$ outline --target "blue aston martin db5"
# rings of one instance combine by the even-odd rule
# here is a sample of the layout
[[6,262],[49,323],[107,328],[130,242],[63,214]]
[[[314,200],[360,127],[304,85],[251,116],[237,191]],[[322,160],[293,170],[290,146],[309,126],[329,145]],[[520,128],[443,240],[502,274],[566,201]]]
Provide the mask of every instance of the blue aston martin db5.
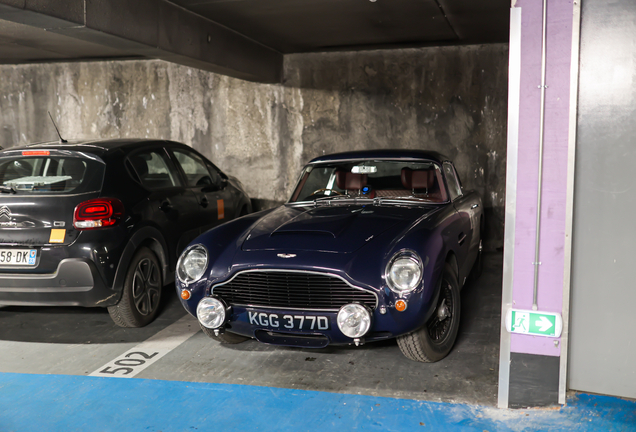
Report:
[[460,314],[460,291],[473,267],[481,261],[484,216],[481,200],[475,191],[464,191],[451,160],[435,152],[411,150],[378,150],[341,153],[315,158],[305,166],[289,201],[280,207],[245,216],[202,234],[185,249],[178,262],[176,284],[184,308],[198,319],[204,332],[213,339],[231,344],[253,338],[263,343],[308,348],[320,348],[329,345],[356,344],[394,338],[405,356],[415,361],[432,362],[442,359],[450,352],[458,333]]

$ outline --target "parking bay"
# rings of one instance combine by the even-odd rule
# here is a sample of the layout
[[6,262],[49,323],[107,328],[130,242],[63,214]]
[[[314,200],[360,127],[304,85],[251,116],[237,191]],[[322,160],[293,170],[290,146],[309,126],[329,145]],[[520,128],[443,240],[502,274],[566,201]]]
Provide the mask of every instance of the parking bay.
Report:
[[437,363],[427,364],[410,361],[403,356],[394,339],[362,346],[332,347],[316,350],[269,346],[251,340],[237,345],[220,345],[199,331],[198,323],[183,310],[173,289],[167,288],[163,307],[157,320],[145,328],[125,329],[114,326],[105,309],[58,307],[0,307],[0,372],[102,376],[105,380],[120,377],[265,386],[424,400],[466,403],[495,406],[497,396],[502,260],[502,253],[485,254],[484,271],[479,279],[467,283],[462,292],[462,318],[457,342],[448,357]]

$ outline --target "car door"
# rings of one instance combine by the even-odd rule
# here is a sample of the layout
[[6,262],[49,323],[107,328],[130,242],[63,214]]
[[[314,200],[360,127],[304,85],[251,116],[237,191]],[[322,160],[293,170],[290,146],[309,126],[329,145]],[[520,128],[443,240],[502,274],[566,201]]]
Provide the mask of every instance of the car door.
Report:
[[176,165],[180,168],[186,182],[186,187],[195,195],[198,206],[197,214],[193,219],[200,232],[204,232],[214,227],[228,219],[232,216],[232,203],[228,201],[228,194],[224,192],[225,182],[216,170],[210,170],[209,163],[192,150],[181,147],[173,146],[169,148]]
[[195,195],[186,187],[184,180],[164,147],[152,146],[154,147],[142,149],[128,156],[128,160],[134,169],[141,184],[150,191],[149,198],[143,203],[144,208],[139,211],[147,222],[159,228],[170,248],[171,258],[176,257],[199,233],[194,223],[194,219],[197,215],[198,205]]
[[464,195],[463,191],[454,167],[451,162],[444,162],[443,168],[449,192],[450,197],[459,216],[460,220],[461,231],[458,234],[458,264],[460,268],[460,285],[463,284],[465,278],[469,272],[477,252],[477,247],[474,247],[473,242],[477,238],[474,234],[479,228],[476,224],[472,215],[473,211],[471,207],[472,202],[471,197]]

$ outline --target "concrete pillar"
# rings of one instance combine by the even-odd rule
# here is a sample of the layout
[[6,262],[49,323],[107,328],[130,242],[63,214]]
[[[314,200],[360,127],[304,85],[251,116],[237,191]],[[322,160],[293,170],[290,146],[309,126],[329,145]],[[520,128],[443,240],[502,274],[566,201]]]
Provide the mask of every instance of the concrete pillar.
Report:
[[[579,5],[571,0],[512,0],[510,44],[508,146],[501,343],[500,358],[499,407],[542,406],[565,402],[565,379],[567,360],[567,330],[569,303],[569,280],[571,241],[573,161],[578,61]],[[558,327],[562,317],[563,330],[559,337],[558,329],[553,336],[536,335],[536,327],[549,327],[546,334]],[[542,72],[545,63],[545,99],[542,111]],[[539,182],[541,134],[543,138],[541,188]],[[545,319],[527,312],[547,313]],[[539,255],[535,260],[537,242]],[[535,265],[539,269],[535,279]],[[511,310],[520,311],[512,316]]]

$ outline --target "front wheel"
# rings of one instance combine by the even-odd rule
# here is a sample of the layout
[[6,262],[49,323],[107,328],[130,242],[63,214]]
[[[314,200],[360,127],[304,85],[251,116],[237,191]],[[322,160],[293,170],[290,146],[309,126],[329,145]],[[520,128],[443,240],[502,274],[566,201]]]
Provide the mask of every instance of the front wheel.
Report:
[[117,305],[108,307],[108,311],[113,321],[120,327],[142,327],[153,321],[158,312],[161,296],[162,282],[161,267],[155,254],[149,248],[143,247],[136,252],[131,261],[126,274],[121,300]]
[[444,268],[438,301],[434,313],[423,327],[415,331],[397,338],[398,345],[403,354],[411,360],[423,362],[436,362],[447,356],[454,344],[458,333],[461,307],[459,289],[456,272],[448,262]]

